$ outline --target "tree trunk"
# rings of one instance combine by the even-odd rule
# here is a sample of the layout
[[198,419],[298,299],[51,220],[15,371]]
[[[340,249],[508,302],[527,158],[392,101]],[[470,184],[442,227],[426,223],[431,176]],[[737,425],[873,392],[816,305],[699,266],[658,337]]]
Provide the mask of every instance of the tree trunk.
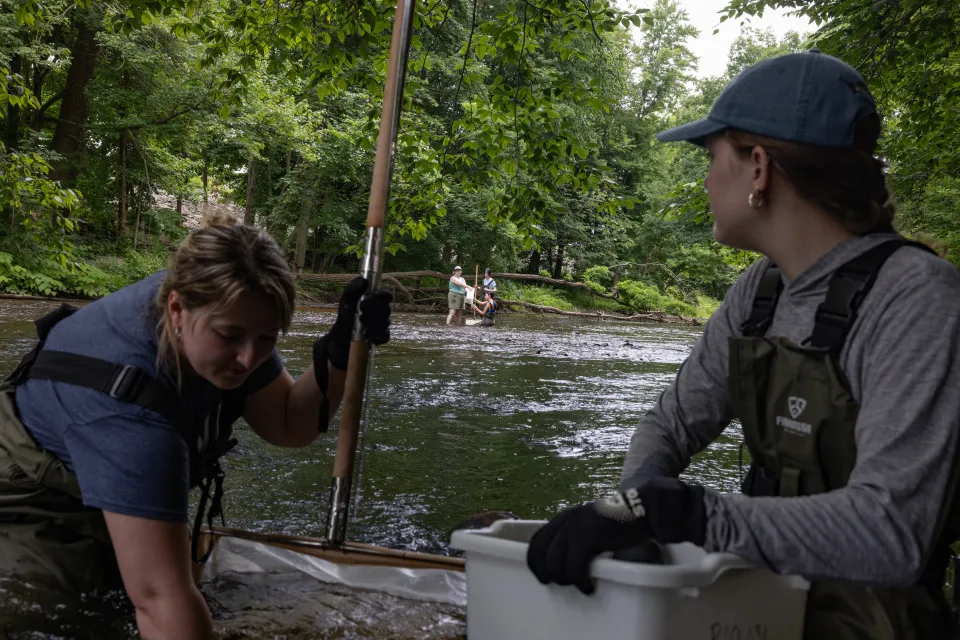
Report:
[[[20,107],[9,104],[6,114],[6,147],[9,152],[19,148],[20,128]],[[22,63],[20,55],[14,55],[11,60],[9,69],[12,76],[22,73]],[[12,94],[16,95],[17,88],[12,83],[8,83],[8,91]]]
[[[302,203],[301,214],[297,231],[294,264],[296,273],[302,273],[305,261],[307,244],[307,236],[309,228],[309,217],[314,208],[314,198],[313,185],[316,175],[314,167],[311,164],[307,174],[307,183],[311,187],[306,193]],[[325,194],[321,203],[322,204],[326,197]]]
[[203,165],[202,170],[203,200],[204,204],[209,203],[208,176],[208,156],[207,151],[205,148],[202,152],[202,157]]
[[442,249],[442,254],[441,258],[445,265],[448,265],[452,259],[453,249],[452,245],[448,244],[445,244]]
[[247,173],[247,185],[245,209],[243,223],[247,225],[253,225],[255,221],[255,215],[253,209],[254,199],[256,188],[256,161],[254,156],[251,156],[248,162]]
[[[183,195],[181,190],[177,195],[176,204],[176,210],[177,214],[182,216]],[[185,143],[181,140],[181,147],[179,155],[182,159],[186,159],[186,154]]]
[[[33,92],[36,99],[42,106],[43,102],[43,84],[45,76],[40,66],[34,63],[33,68]],[[35,131],[40,131],[44,120],[43,111],[38,109],[30,123],[31,128]]]
[[330,253],[325,255],[321,262],[319,270],[322,273],[326,273],[330,269],[333,264],[336,257],[334,253]]
[[539,273],[541,258],[541,254],[539,250],[534,250],[531,255],[528,270],[528,272],[535,275]]
[[123,238],[126,232],[127,220],[127,183],[126,183],[127,159],[126,130],[122,130],[120,135],[119,144],[120,170],[119,180],[118,209],[118,237]]
[[266,158],[266,196],[268,203],[273,196],[273,180],[272,159],[270,155],[267,155]]
[[614,268],[613,280],[612,282],[611,293],[616,296],[618,284],[620,277],[620,271],[622,267],[618,266]]
[[136,216],[133,246],[134,250],[137,248],[142,206],[143,194],[144,188],[142,183],[135,192],[137,193],[136,202]]
[[322,228],[318,226],[314,229],[313,244],[313,251],[311,267],[312,271],[317,272],[318,243],[319,240],[322,236]]
[[648,273],[648,265],[652,262],[653,246],[651,245],[648,249],[646,253],[646,257],[644,263],[642,267],[641,276],[646,277]]
[[562,280],[562,273],[564,257],[564,244],[560,243],[557,248],[556,261],[553,270],[553,278],[558,280]]
[[548,249],[545,255],[546,261],[546,267],[552,267],[554,260],[554,247],[552,246],[548,248]]
[[301,214],[296,239],[295,262],[295,273],[302,273],[304,268],[307,243],[307,237],[309,228],[308,223],[309,222],[308,211],[305,207]]
[[58,162],[51,177],[66,183],[73,183],[75,176],[75,171],[70,161],[71,156],[82,149],[84,141],[84,133],[87,120],[87,107],[85,91],[93,75],[98,49],[95,39],[95,32],[83,24],[79,24],[76,40],[71,50],[71,64],[66,79],[66,85],[60,107],[59,116],[51,144],[51,149],[65,156],[65,160]]

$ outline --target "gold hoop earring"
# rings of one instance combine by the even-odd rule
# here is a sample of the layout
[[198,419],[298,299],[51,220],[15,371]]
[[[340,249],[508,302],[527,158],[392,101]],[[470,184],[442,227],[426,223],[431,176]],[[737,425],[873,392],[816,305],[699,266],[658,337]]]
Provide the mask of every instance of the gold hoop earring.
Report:
[[763,205],[763,199],[760,195],[755,198],[753,193],[750,193],[748,197],[748,204],[751,208],[756,209],[760,209]]

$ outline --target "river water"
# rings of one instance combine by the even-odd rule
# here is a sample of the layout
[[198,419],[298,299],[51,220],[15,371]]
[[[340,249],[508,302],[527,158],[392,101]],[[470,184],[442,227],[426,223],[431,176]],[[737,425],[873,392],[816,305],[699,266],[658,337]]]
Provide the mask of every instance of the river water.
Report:
[[[467,515],[494,509],[509,510],[526,519],[548,518],[563,507],[594,498],[616,484],[633,428],[672,378],[699,335],[698,327],[628,324],[559,316],[501,315],[496,328],[446,327],[443,315],[395,314],[390,343],[377,349],[359,507],[350,521],[349,540],[447,555],[450,530]],[[203,585],[223,638],[459,638],[465,633],[465,611],[457,606],[418,602],[322,584],[236,584],[220,581]],[[304,450],[281,449],[265,444],[242,422],[236,428],[240,445],[228,456],[225,505],[228,526],[255,531],[322,536],[336,439],[335,427]],[[119,593],[68,601],[7,580],[0,584],[0,638],[124,638],[136,636],[128,601]],[[55,303],[4,301],[0,305],[0,371],[5,375],[34,341],[32,320],[55,307]],[[733,490],[737,487],[739,431],[734,427],[696,459],[686,475],[714,489]],[[312,341],[332,324],[333,313],[301,310],[278,348],[295,377],[308,366]]]

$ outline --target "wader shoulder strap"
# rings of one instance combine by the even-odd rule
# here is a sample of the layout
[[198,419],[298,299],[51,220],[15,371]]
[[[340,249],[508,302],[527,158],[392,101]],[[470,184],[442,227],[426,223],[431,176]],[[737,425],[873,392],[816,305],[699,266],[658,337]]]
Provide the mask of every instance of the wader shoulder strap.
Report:
[[184,429],[187,420],[186,411],[178,394],[167,384],[161,382],[142,369],[131,365],[122,365],[92,357],[54,350],[40,350],[26,374],[26,378],[37,378],[77,385],[102,392],[120,401],[134,404],[153,411],[165,417],[179,430]]
[[[222,508],[223,486],[225,475],[218,460],[213,463],[211,471],[200,480],[200,495],[197,510],[192,529],[191,540],[191,557],[193,562],[197,564],[203,564],[208,560],[214,549],[213,539],[203,554],[199,554],[199,541],[204,521],[204,516],[206,512],[206,523],[211,533],[214,527],[214,519],[219,517],[222,526],[226,526],[225,515]],[[209,500],[209,509],[207,504]]]
[[[198,547],[199,536],[205,513],[208,526],[212,529],[214,518],[219,517],[222,524],[226,525],[222,504],[224,473],[218,459],[236,445],[238,441],[229,438],[229,429],[224,433],[220,441],[211,444],[210,451],[197,452],[196,438],[191,434],[189,413],[175,389],[138,367],[118,364],[92,357],[42,348],[51,329],[78,309],[65,304],[35,321],[39,342],[21,361],[16,370],[8,377],[17,385],[30,378],[44,379],[76,385],[104,393],[120,401],[135,404],[164,416],[175,427],[190,451],[190,482],[200,484],[201,494],[191,540],[191,557],[194,562],[203,564],[214,550],[212,544],[201,558]],[[326,397],[322,415],[328,414]]]
[[765,270],[757,289],[750,314],[741,326],[742,335],[751,337],[764,336],[772,321],[779,297],[783,288],[783,284],[780,268],[771,262]]
[[813,332],[808,342],[812,347],[837,353],[842,349],[846,336],[856,319],[858,310],[862,302],[872,287],[885,261],[900,247],[910,245],[935,253],[932,249],[920,243],[898,238],[883,243],[867,251],[840,267],[832,276],[825,299],[819,306],[816,313]]
[[218,458],[238,443],[234,439],[213,443],[210,451],[202,453],[196,451],[195,438],[190,435],[188,413],[181,399],[171,386],[158,380],[142,369],[131,365],[122,365],[83,355],[51,350],[41,350],[35,357],[24,378],[44,379],[76,385],[102,392],[120,401],[131,403],[156,412],[169,420],[184,440],[190,451],[190,482],[199,484],[201,494],[194,522],[190,556],[195,563],[205,563],[213,549],[212,544],[204,555],[199,555],[198,540],[205,513],[208,526],[212,529],[214,518],[219,517],[225,527],[225,519],[222,508],[223,484],[224,474]]
[[42,349],[45,341],[51,329],[62,320],[68,317],[79,309],[67,304],[62,304],[59,308],[42,316],[34,321],[39,340],[30,351],[23,356],[14,370],[5,378],[4,382],[9,382],[15,386],[20,384],[26,380],[30,369],[35,359]]
[[62,320],[68,317],[78,310],[78,308],[67,304],[62,304],[59,308],[49,313],[34,321],[38,336],[41,342],[45,341],[51,329]]

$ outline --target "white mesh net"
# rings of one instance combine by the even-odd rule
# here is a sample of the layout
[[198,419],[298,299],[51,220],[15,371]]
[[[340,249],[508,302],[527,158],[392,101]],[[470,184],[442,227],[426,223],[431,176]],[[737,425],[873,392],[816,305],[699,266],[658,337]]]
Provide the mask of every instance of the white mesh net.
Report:
[[341,564],[289,550],[254,541],[225,537],[220,539],[206,565],[203,578],[206,583],[228,573],[238,577],[242,574],[292,574],[302,579],[308,578],[327,583],[338,584],[357,589],[370,589],[405,598],[450,604],[465,607],[467,601],[465,573],[459,571],[435,569],[413,569],[383,566]]

